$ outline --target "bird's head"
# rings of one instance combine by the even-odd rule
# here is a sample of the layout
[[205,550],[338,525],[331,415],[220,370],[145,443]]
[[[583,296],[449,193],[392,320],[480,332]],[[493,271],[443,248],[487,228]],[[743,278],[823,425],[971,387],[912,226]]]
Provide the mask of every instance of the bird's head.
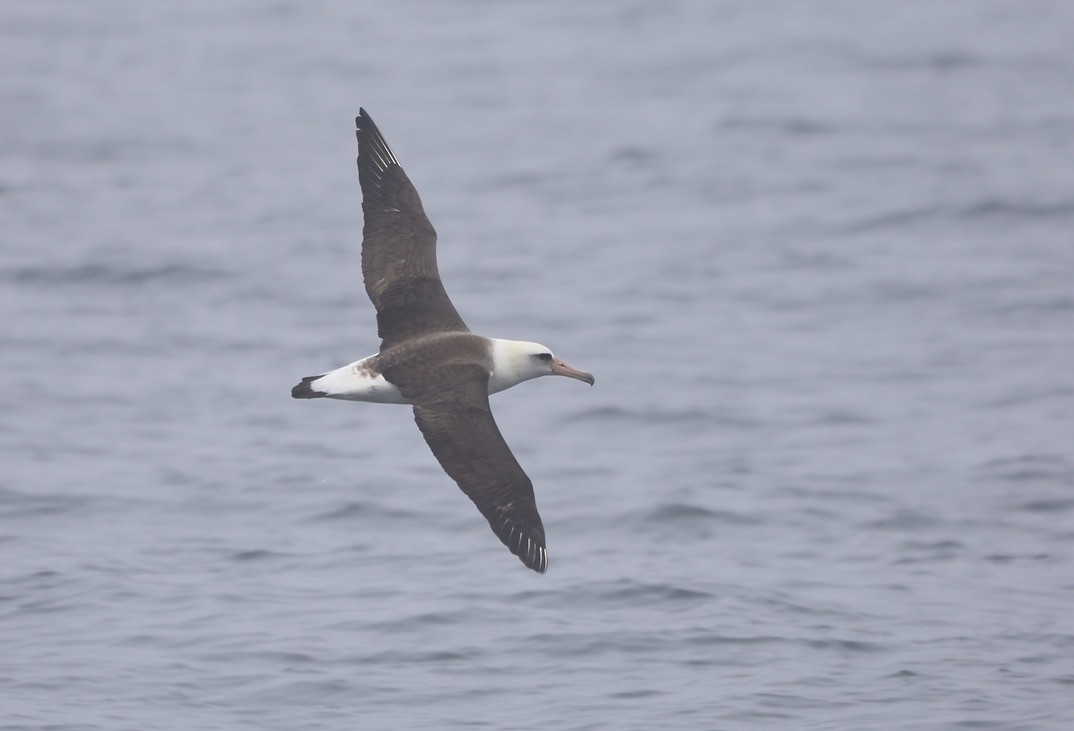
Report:
[[494,340],[493,358],[494,362],[494,378],[510,381],[510,385],[534,378],[547,375],[556,375],[570,377],[593,385],[595,380],[592,374],[573,367],[554,355],[550,349],[541,344],[523,341]]

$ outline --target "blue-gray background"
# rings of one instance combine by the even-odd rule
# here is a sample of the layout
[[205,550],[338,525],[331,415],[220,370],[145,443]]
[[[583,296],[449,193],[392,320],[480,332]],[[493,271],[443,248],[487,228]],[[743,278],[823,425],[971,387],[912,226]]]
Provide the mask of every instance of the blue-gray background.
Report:
[[[6,2],[0,5],[0,373],[0,726],[33,729],[243,729],[1064,728],[1074,720],[1074,12],[1071,2],[399,2],[249,2]],[[596,388],[545,378],[494,398],[499,425],[534,480],[549,539],[551,571],[538,577],[512,558],[431,457],[405,408],[288,398],[294,381],[376,351],[372,310],[360,287],[360,214],[352,123],[359,104],[371,111],[416,183],[439,234],[443,279],[471,327],[483,334],[539,340],[598,376]]]

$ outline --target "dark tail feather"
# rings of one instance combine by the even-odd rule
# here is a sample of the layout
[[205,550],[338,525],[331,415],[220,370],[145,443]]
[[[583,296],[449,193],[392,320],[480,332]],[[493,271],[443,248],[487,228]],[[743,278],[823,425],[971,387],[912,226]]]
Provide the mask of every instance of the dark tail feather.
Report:
[[326,392],[314,390],[310,385],[313,381],[319,380],[323,374],[303,378],[300,383],[293,387],[291,394],[293,398],[300,399],[307,399],[318,398],[326,396]]

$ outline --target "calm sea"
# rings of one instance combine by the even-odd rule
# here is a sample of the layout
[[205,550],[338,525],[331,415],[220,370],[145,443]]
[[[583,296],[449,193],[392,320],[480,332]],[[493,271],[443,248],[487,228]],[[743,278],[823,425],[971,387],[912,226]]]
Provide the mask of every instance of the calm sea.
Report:
[[[1074,727],[1074,12],[1071,2],[501,2],[2,2],[0,7],[0,729],[823,729],[1063,729]],[[538,577],[510,556],[431,456],[405,407],[290,399],[296,380],[376,352],[375,321],[360,282],[361,217],[352,122],[360,104],[372,113],[415,182],[439,234],[442,277],[464,317],[479,334],[541,341],[598,378],[595,389],[564,379],[540,379],[494,398],[497,421],[534,483],[548,536],[550,572]]]

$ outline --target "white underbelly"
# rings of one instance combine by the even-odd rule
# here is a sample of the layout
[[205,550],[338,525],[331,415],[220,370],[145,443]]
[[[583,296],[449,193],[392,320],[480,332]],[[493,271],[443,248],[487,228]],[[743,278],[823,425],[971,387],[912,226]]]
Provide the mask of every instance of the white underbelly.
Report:
[[365,367],[364,359],[327,373],[309,385],[314,389],[325,393],[328,398],[382,403],[409,404],[397,388],[379,374],[375,374]]

